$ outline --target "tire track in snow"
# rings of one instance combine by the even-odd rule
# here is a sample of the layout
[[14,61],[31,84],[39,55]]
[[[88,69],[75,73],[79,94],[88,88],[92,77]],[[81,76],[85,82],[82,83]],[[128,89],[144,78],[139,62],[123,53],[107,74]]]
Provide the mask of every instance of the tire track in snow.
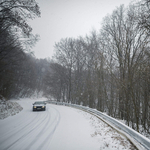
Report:
[[[54,123],[55,123],[52,129],[52,130],[45,139],[43,143],[41,144],[37,150],[40,150],[44,148],[44,150],[49,150],[49,147],[47,146],[49,146],[53,135],[60,121],[60,117],[61,119],[59,111],[53,107],[50,108],[52,108],[57,112],[57,116],[56,117],[54,117],[58,119],[54,122],[54,120],[51,125],[52,127],[53,123]],[[48,127],[49,129],[49,126]]]
[[[3,149],[5,150],[12,149],[16,150],[13,148],[22,140],[27,136],[30,134],[40,126],[43,122],[43,119],[44,121],[46,117],[47,118],[48,113],[46,113],[46,115],[42,120],[38,119],[36,122],[32,122],[32,121],[24,128],[22,129],[26,131],[28,132],[26,132],[22,135],[19,136],[18,134],[17,138],[12,142],[10,142],[12,143],[8,145],[8,144],[3,143],[6,147],[6,145],[8,146]],[[41,116],[38,115],[37,117],[39,118]],[[8,139],[6,142],[8,143]],[[17,133],[19,133],[18,131]]]
[[[34,140],[30,142],[30,144],[24,149],[29,150],[32,146],[33,145],[34,145],[40,137],[43,132],[43,131],[47,126],[48,122],[49,123],[51,119],[51,115],[49,112],[48,115],[49,113],[48,118],[45,124],[42,128],[42,131],[40,128],[40,132],[36,132],[36,133],[30,136],[34,137],[31,139],[35,139]],[[39,137],[38,139],[36,138]]]
[[[14,129],[15,130],[10,130],[6,133],[3,135],[0,136],[2,137],[4,138],[0,141],[0,144],[1,146],[3,142],[4,144],[4,142],[9,140],[14,137],[14,135],[18,134],[19,133],[26,128],[32,123],[33,123],[34,119],[35,121],[36,119],[38,115],[38,114],[34,117],[33,121],[30,117],[30,120],[29,118],[30,122],[27,122],[29,123],[24,126],[24,122],[20,123],[22,124],[18,123],[19,125],[20,126]],[[19,131],[18,129],[19,127]]]
[[[23,149],[28,150],[32,150],[36,149],[36,150],[40,149],[39,150],[43,149],[46,150],[49,145],[49,144],[54,132],[55,132],[56,128],[59,123],[60,119],[60,115],[58,111],[54,108],[53,109],[56,110],[51,112],[52,109],[50,108],[47,112],[48,115],[43,123],[43,120],[42,123],[39,127],[38,129],[40,130],[35,130],[30,134],[23,139],[19,142],[16,142],[18,143],[10,148],[16,149],[21,148],[21,145],[24,145]],[[29,139],[28,141],[29,136],[31,140],[32,139],[29,143]],[[52,112],[52,116],[51,118],[51,114]],[[49,150],[49,148],[47,149]]]

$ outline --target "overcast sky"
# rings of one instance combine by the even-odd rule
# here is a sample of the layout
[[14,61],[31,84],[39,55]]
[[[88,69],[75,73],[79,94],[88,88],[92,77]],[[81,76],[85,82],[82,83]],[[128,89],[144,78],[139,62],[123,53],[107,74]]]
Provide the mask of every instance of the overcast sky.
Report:
[[129,3],[133,0],[36,0],[39,4],[41,11],[41,18],[34,19],[34,20],[30,23],[33,29],[33,33],[35,34],[39,34],[40,36],[40,40],[32,50],[37,58],[43,58],[52,57],[55,43],[59,42],[61,38],[71,37],[76,38],[80,36],[84,36],[83,37],[87,34],[89,34],[92,29],[96,29],[98,31],[100,28],[102,20],[107,14],[111,14],[114,9],[122,4],[126,5],[125,6],[129,5]]

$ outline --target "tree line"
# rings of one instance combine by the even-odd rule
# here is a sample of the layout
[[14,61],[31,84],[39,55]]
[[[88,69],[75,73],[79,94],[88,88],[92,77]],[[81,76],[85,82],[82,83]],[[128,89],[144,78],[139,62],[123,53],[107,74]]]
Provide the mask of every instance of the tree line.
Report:
[[145,132],[150,133],[150,60],[150,49],[149,45],[150,39],[150,0],[143,0],[135,4],[131,4],[126,8],[122,5],[114,10],[111,14],[106,16],[103,21],[100,31],[93,30],[90,34],[84,37],[72,38],[64,38],[55,44],[55,51],[54,62],[50,64],[50,69],[46,74],[44,79],[45,91],[45,95],[51,95],[59,101],[67,102],[92,107],[90,108],[95,108],[103,112],[107,112],[107,114],[113,117],[126,120],[126,124],[139,132],[141,124]]
[[37,59],[31,54],[31,49],[38,40],[38,35],[32,35],[32,29],[28,23],[28,19],[33,19],[36,17],[40,17],[41,12],[39,6],[35,0],[0,0],[0,94],[7,99],[31,96],[34,92],[39,93],[42,89],[42,80],[44,75],[44,71],[48,68],[49,64],[49,60],[43,59]]

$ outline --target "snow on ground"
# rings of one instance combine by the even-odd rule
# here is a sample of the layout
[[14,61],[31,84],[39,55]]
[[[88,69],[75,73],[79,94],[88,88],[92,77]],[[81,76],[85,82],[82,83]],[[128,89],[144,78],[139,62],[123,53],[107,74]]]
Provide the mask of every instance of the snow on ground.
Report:
[[16,115],[18,113],[23,109],[17,102],[7,101],[3,98],[1,98],[0,101],[0,119],[2,119],[6,118],[10,116]]
[[[127,150],[132,149],[137,150],[132,145],[126,138],[122,136],[106,124],[96,117],[83,111],[74,108],[63,106],[48,104],[47,105],[46,111],[40,111],[32,112],[32,105],[37,99],[23,99],[16,101],[24,108],[21,112],[13,116],[0,120],[0,150],[5,150],[3,149],[12,150],[62,150],[115,150],[119,149],[120,150]],[[38,99],[39,100],[45,100],[43,99]]]
[[131,149],[132,150],[136,150],[135,146],[125,137],[121,135],[115,130],[105,123],[95,116],[88,113],[87,112],[79,111],[79,112],[83,114],[86,119],[89,120],[89,124],[91,125],[92,129],[93,129],[91,133],[91,137],[92,137],[100,143],[100,150],[104,150],[102,149],[109,150],[114,150],[118,149],[119,150],[123,150],[127,149],[127,150]]

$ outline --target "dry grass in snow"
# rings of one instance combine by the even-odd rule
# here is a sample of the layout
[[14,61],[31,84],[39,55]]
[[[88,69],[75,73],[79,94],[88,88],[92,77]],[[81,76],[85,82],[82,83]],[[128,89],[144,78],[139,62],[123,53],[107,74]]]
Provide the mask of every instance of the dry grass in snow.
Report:
[[88,113],[87,112],[79,111],[79,112],[83,114],[85,118],[89,120],[89,124],[92,126],[91,137],[92,137],[99,142],[100,148],[100,150],[137,150],[137,149],[127,138],[120,134],[114,129],[95,116]]

